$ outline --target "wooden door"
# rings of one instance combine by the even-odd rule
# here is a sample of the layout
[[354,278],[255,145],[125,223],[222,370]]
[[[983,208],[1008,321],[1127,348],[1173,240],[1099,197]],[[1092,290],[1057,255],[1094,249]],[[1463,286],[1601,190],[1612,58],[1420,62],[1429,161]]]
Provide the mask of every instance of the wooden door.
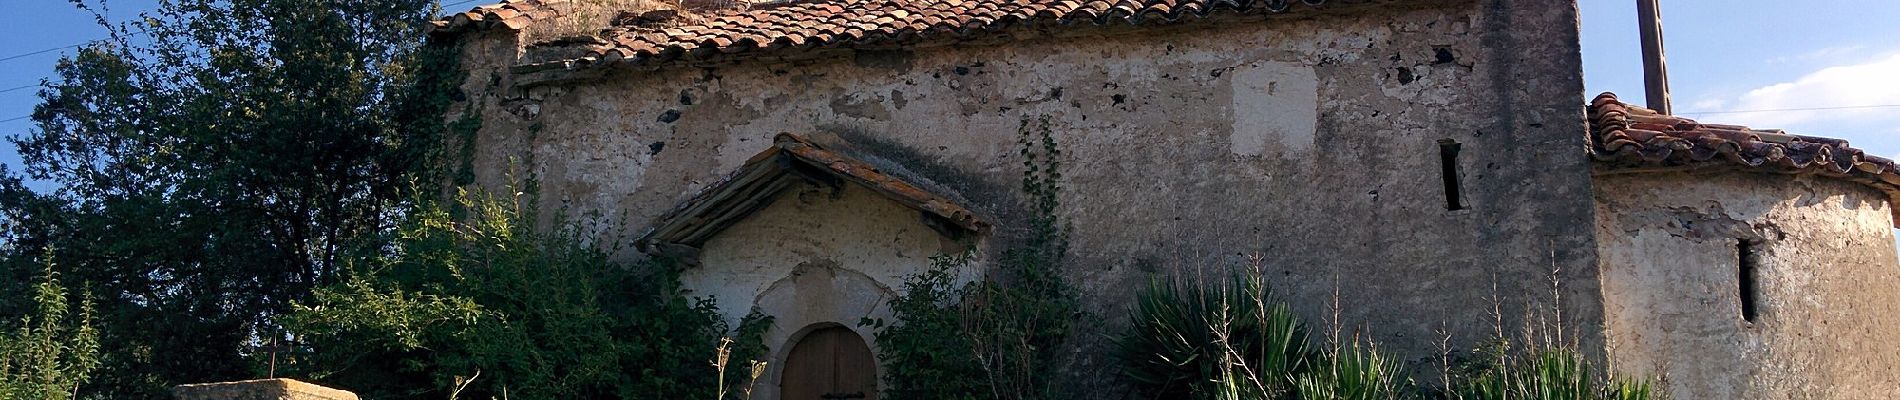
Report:
[[876,362],[864,341],[856,333],[845,327],[833,326],[812,331],[797,342],[787,356],[780,381],[781,400],[803,400],[876,399]]

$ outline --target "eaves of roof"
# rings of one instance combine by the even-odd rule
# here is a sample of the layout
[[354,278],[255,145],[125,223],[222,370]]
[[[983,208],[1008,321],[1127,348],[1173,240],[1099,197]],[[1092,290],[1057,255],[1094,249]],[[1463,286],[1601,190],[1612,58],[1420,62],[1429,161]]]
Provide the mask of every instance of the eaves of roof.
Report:
[[[1301,3],[1315,8],[1368,3],[1417,3],[1421,0],[933,0],[929,1],[873,0],[851,2],[797,1],[756,5],[749,9],[715,11],[690,18],[665,9],[654,13],[665,15],[658,22],[644,17],[627,19],[649,22],[622,24],[602,32],[600,40],[564,41],[563,47],[586,41],[579,50],[561,50],[562,57],[519,66],[517,72],[582,68],[599,65],[648,65],[687,60],[799,49],[902,45],[937,39],[971,38],[1013,27],[1032,25],[1067,26],[1142,25],[1167,23],[1222,14],[1240,15],[1282,13]],[[561,17],[557,6],[572,0],[508,0],[450,16],[436,23],[439,35],[486,28],[519,29],[535,21]]]
[[1601,174],[1705,168],[1735,168],[1749,171],[1794,174],[1809,174],[1856,182],[1881,191],[1893,202],[1900,203],[1900,165],[1889,159],[1868,154],[1840,139],[1790,134],[1780,130],[1765,130],[1736,125],[1706,124],[1688,118],[1661,114],[1653,110],[1621,102],[1614,93],[1603,93],[1588,105],[1590,154]]

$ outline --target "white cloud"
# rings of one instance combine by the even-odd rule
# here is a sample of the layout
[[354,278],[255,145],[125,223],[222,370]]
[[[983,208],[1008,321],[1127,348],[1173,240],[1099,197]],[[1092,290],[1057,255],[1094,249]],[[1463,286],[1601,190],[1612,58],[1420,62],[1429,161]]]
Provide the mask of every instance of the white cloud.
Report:
[[[1900,105],[1900,54],[1861,63],[1829,67],[1808,74],[1791,81],[1755,88],[1733,99],[1707,99],[1696,102],[1693,111],[1777,110],[1867,106],[1872,105]],[[1825,120],[1861,124],[1879,122],[1900,123],[1900,108],[1860,108],[1848,109],[1701,114],[1690,112],[1686,116],[1704,120],[1744,124],[1762,128],[1788,127]],[[1719,109],[1700,108],[1706,105],[1722,105]]]
[[1791,63],[1798,64],[1818,62],[1836,62],[1853,58],[1862,54],[1867,47],[1863,45],[1845,45],[1828,47],[1792,56],[1782,56],[1767,60],[1771,64],[1787,64]]
[[1727,101],[1719,98],[1710,98],[1694,102],[1688,109],[1689,110],[1699,111],[1710,110],[1726,110]]

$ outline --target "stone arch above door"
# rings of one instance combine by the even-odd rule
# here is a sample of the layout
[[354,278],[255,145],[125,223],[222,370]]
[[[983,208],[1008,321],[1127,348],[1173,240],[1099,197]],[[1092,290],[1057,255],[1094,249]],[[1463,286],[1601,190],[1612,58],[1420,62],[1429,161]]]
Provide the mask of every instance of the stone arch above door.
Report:
[[805,335],[817,329],[836,327],[850,330],[862,338],[873,355],[878,347],[873,329],[857,324],[864,318],[891,319],[887,301],[896,296],[896,292],[871,277],[857,271],[841,268],[835,262],[817,261],[801,263],[785,276],[771,285],[752,302],[754,310],[774,317],[773,327],[764,333],[763,342],[769,347],[771,356],[764,382],[759,383],[760,399],[777,399],[776,389],[782,385],[783,369],[794,345]]

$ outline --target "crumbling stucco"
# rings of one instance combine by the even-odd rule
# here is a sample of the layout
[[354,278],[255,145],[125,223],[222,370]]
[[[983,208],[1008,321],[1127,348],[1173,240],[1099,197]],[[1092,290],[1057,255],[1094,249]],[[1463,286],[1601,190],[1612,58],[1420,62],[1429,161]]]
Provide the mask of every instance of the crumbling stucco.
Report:
[[[1078,29],[1057,34],[1024,28],[1011,41],[869,51],[791,61],[620,70],[597,79],[514,86],[511,76],[471,92],[483,120],[476,171],[479,185],[499,186],[507,160],[525,160],[525,172],[542,184],[543,209],[603,215],[628,227],[596,231],[603,242],[632,240],[649,222],[761,150],[780,132],[812,133],[845,127],[917,157],[894,157],[982,182],[968,187],[1014,188],[1022,175],[1018,128],[1023,120],[1049,117],[1065,163],[1061,215],[1073,225],[1070,278],[1083,289],[1084,304],[1110,324],[1085,337],[1069,369],[1077,397],[1109,397],[1121,393],[1101,339],[1118,331],[1138,285],[1157,272],[1206,265],[1240,265],[1250,254],[1264,257],[1274,287],[1313,323],[1323,322],[1337,293],[1341,322],[1401,355],[1417,370],[1429,370],[1447,333],[1454,348],[1468,348],[1490,332],[1493,299],[1503,298],[1510,319],[1529,309],[1553,307],[1550,275],[1558,273],[1566,313],[1587,338],[1600,325],[1591,227],[1588,164],[1581,155],[1583,122],[1574,7],[1567,4],[1486,0],[1368,6],[1332,13],[1214,17],[1163,27]],[[1465,155],[1455,161],[1468,209],[1446,210],[1437,142],[1445,138],[1462,143]],[[993,190],[957,193],[977,206],[1016,203],[1021,193]],[[907,268],[917,268],[935,244],[904,242]],[[997,221],[1000,243],[1020,231],[1020,221]],[[760,237],[734,249],[796,239]],[[505,104],[534,105],[532,114],[506,112]],[[865,272],[889,288],[888,275]]]
[[[1823,178],[1716,171],[1605,175],[1596,181],[1598,239],[1611,361],[1619,371],[1666,378],[1661,389],[1676,399],[1885,399],[1900,391],[1900,346],[1894,345],[1893,332],[1900,331],[1900,275],[1896,259],[1889,200],[1882,193],[1859,184]],[[1751,269],[1754,315],[1751,322],[1743,316],[1745,274]]]

